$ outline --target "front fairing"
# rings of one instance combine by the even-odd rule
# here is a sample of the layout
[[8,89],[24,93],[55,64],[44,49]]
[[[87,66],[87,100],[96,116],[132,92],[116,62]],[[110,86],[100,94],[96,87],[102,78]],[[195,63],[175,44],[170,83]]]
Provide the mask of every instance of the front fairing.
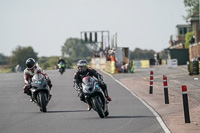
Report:
[[85,96],[87,102],[95,111],[95,107],[92,102],[92,99],[95,97],[100,101],[98,102],[102,104],[102,109],[103,107],[104,113],[107,109],[107,106],[106,99],[103,92],[98,83],[95,79],[89,76],[88,76],[84,78],[83,78],[82,82],[83,92]]
[[64,68],[65,66],[64,62],[61,62],[58,64],[59,68]]
[[89,76],[85,77],[82,79],[82,81],[83,93],[86,95],[92,95],[97,91],[99,90],[99,86],[95,79]]
[[46,90],[44,91],[48,90],[48,87],[46,78],[41,74],[35,74],[32,79],[32,83],[31,84],[32,88],[31,89],[32,93],[36,92],[37,91]]
[[46,88],[47,86],[47,82],[44,76],[43,75],[39,77],[38,75],[37,77],[33,76],[32,81],[32,87],[36,89]]

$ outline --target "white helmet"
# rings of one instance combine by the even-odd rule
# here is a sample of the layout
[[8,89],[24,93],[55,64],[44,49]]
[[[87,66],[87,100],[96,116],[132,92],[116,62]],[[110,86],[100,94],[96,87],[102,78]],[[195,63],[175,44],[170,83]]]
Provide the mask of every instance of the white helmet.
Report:
[[87,65],[88,64],[86,60],[79,60],[77,63],[78,71],[82,73],[84,73],[86,71]]

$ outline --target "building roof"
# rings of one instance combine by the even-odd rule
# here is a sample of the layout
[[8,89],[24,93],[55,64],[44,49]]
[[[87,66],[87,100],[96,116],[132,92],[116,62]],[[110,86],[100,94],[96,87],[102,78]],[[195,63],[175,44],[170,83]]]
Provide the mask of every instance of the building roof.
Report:
[[179,27],[190,27],[190,25],[186,24],[180,24],[175,26],[178,28]]
[[194,20],[199,20],[200,15],[200,11],[199,13],[197,13],[191,16],[187,19],[187,22],[196,21]]

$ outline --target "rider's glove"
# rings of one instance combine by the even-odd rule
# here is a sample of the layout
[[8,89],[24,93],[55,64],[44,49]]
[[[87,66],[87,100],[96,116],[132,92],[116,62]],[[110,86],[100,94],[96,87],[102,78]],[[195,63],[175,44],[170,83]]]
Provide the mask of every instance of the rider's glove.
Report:
[[78,87],[77,89],[78,95],[77,97],[81,97],[79,96],[82,95],[82,88]]
[[98,78],[98,82],[101,84],[103,84],[103,76],[99,75]]
[[98,81],[103,81],[103,76],[102,75],[98,75]]
[[30,82],[28,85],[27,83],[27,85],[29,89],[33,87],[32,86]]

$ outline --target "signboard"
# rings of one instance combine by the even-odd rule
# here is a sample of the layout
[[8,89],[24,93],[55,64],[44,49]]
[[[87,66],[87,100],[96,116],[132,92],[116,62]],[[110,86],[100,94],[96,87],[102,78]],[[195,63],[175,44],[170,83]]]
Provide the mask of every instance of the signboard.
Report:
[[176,59],[168,59],[167,62],[167,66],[169,67],[173,67],[173,68],[178,66],[178,60]]

